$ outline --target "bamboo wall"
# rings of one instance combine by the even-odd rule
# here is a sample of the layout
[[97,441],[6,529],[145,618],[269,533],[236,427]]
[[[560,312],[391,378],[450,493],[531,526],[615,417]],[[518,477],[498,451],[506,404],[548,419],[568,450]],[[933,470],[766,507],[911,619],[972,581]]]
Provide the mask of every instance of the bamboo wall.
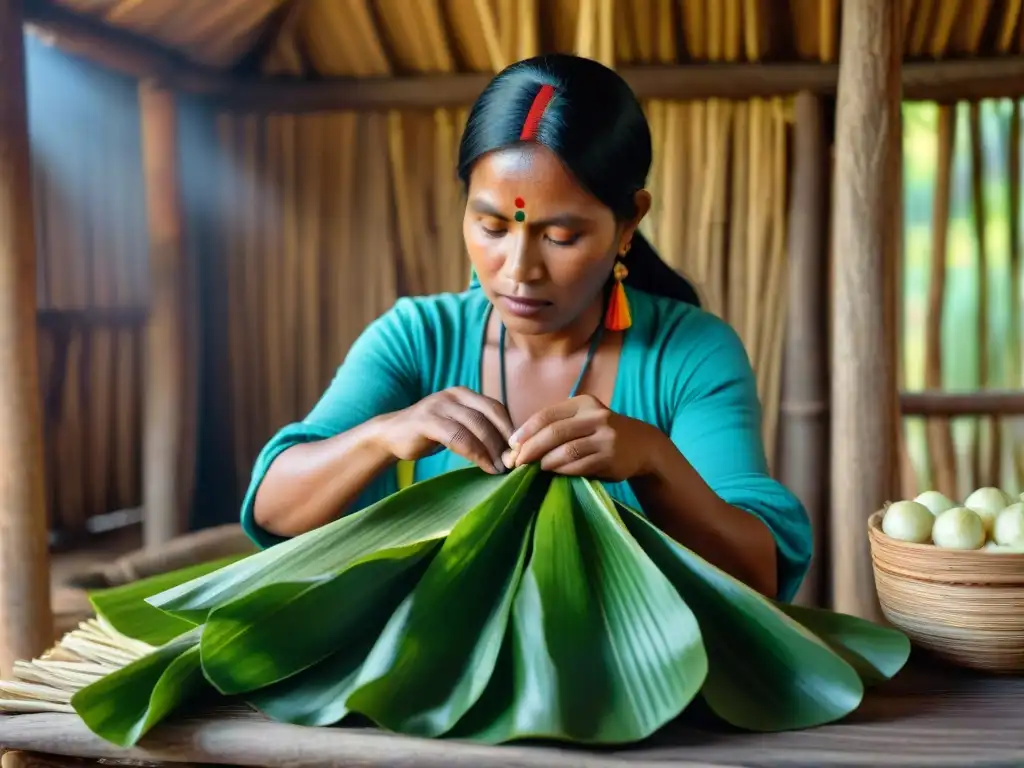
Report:
[[27,38],[29,102],[39,266],[38,277],[41,383],[43,391],[48,493],[52,527],[74,537],[84,532],[87,519],[99,513],[137,506],[140,498],[139,476],[142,330],[147,296],[146,234],[135,83],[81,65],[37,43],[31,36]]

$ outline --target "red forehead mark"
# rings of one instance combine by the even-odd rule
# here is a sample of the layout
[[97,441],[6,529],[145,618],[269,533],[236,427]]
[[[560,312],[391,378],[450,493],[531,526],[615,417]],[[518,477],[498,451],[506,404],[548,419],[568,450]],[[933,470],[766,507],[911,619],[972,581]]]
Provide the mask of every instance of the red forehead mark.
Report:
[[516,197],[518,198],[515,198],[514,203],[516,208],[524,208],[525,202],[524,204],[524,200],[520,197]]

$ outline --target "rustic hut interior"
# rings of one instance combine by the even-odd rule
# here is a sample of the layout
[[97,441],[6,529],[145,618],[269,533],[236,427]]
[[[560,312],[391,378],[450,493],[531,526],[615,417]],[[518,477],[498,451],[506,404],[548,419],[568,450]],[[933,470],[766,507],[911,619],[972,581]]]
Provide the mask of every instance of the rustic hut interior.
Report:
[[[764,442],[773,474],[798,495],[813,521],[816,554],[796,602],[882,622],[867,519],[887,503],[932,489],[960,501],[976,488],[998,486],[1012,499],[1024,492],[1024,400],[1021,346],[1021,100],[1024,95],[1024,4],[1017,0],[151,0],[0,0],[0,551],[0,678],[91,616],[87,592],[246,550],[237,512],[255,457],[275,430],[309,412],[357,335],[401,296],[465,290],[469,272],[462,239],[463,193],[453,170],[467,109],[493,74],[517,60],[548,51],[576,52],[618,69],[643,102],[654,138],[653,209],[641,227],[666,260],[695,282],[707,307],[739,332],[757,375]],[[980,765],[1024,759],[1024,743],[1011,716],[1024,691],[1014,676],[913,669],[855,723],[763,740],[676,741],[668,735],[639,755],[593,757],[595,767],[675,760],[674,765],[847,765],[854,748],[862,761],[968,759]],[[315,734],[300,755],[235,744],[226,722],[208,724],[203,746],[187,726],[123,753],[71,726],[57,746],[5,726],[0,715],[2,766],[49,765],[40,755],[270,765],[412,764],[559,765],[575,759],[522,747],[498,757],[479,749]],[[1019,569],[999,582],[1015,590],[980,598],[977,612],[1004,610],[1024,600],[1024,576]],[[1003,658],[1024,671],[1024,622],[1005,625]],[[268,738],[306,741],[287,726],[274,724]]]

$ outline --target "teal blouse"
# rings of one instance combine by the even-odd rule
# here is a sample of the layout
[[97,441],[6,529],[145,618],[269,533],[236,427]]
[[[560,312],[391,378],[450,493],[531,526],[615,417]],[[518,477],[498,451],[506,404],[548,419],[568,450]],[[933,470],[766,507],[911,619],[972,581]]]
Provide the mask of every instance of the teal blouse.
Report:
[[[760,429],[761,413],[753,370],[739,337],[727,323],[700,308],[627,288],[634,325],[625,333],[611,410],[656,426],[664,432],[714,491],[728,503],[759,517],[771,530],[778,545],[779,600],[792,600],[808,568],[813,542],[808,516],[798,499],[768,473]],[[257,526],[253,514],[254,495],[271,462],[283,451],[296,444],[328,438],[382,414],[406,408],[431,393],[460,385],[480,392],[482,352],[490,304],[481,290],[471,288],[463,293],[401,298],[362,333],[350,350],[325,393],[305,419],[282,428],[258,455],[241,511],[241,522],[248,535],[263,548],[280,540]],[[430,478],[471,463],[446,450],[415,462],[414,481]],[[364,491],[351,511],[366,507],[399,489],[397,468],[379,475]],[[604,484],[611,496],[636,510],[643,511],[628,482]]]

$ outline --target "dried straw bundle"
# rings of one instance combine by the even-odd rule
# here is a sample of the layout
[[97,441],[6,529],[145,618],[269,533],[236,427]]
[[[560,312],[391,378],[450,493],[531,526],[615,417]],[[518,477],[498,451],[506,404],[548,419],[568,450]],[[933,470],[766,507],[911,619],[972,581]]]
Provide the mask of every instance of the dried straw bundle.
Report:
[[102,618],[94,618],[80,623],[78,628],[68,633],[51,649],[35,660],[15,662],[13,680],[0,680],[0,713],[17,714],[47,712],[74,713],[70,701],[73,694],[104,676],[133,662],[154,650],[153,646],[121,634]]

